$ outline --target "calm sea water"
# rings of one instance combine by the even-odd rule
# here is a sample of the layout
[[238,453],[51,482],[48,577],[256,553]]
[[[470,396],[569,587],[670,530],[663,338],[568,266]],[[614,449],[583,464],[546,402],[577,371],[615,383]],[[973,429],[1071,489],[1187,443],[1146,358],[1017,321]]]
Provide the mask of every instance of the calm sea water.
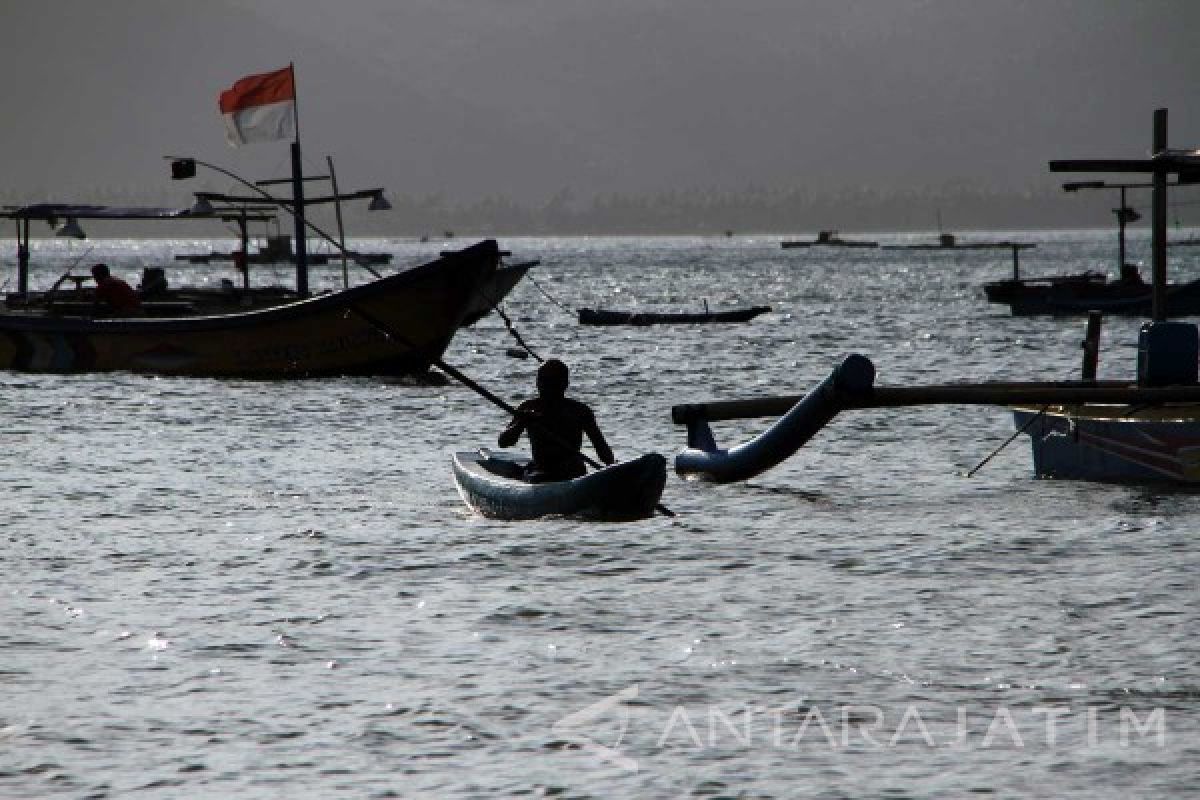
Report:
[[[1200,503],[1194,493],[1035,480],[1023,438],[969,478],[964,476],[1012,433],[1003,409],[946,407],[846,413],[785,464],[746,484],[713,487],[670,478],[663,499],[679,516],[618,525],[551,520],[507,525],[468,514],[452,484],[449,453],[492,443],[506,418],[464,388],[357,379],[273,383],[145,377],[0,373],[4,486],[0,498],[5,576],[0,595],[0,797],[964,797],[1184,797],[1200,788]],[[541,258],[532,278],[565,308],[712,308],[769,303],[775,312],[743,326],[586,329],[526,281],[505,306],[529,344],[572,365],[574,394],[592,404],[618,455],[678,451],[685,439],[668,414],[674,403],[805,391],[849,352],[870,356],[883,386],[954,380],[1074,378],[1079,372],[1081,320],[1015,319],[983,300],[981,283],[1010,272],[1007,252],[783,251],[776,236],[723,238],[503,239],[515,259]],[[513,343],[495,316],[457,336],[445,359],[514,401],[530,395],[536,362],[506,356]],[[228,247],[228,241],[38,243],[34,284],[45,287],[88,247],[130,279],[176,252]],[[1021,259],[1030,274],[1113,268],[1115,240],[1109,232],[1003,234],[1040,244]],[[1133,375],[1138,320],[1106,321],[1101,377]],[[445,244],[374,240],[357,246],[396,252],[396,266],[421,262]],[[731,445],[765,426],[763,420],[717,424],[718,441]],[[1200,277],[1200,248],[1172,252],[1175,277]],[[220,280],[219,268],[172,267],[171,282]],[[337,286],[340,269],[315,274],[316,287]],[[1132,257],[1148,259],[1146,239],[1133,236]],[[12,242],[0,247],[6,278],[12,271]]]

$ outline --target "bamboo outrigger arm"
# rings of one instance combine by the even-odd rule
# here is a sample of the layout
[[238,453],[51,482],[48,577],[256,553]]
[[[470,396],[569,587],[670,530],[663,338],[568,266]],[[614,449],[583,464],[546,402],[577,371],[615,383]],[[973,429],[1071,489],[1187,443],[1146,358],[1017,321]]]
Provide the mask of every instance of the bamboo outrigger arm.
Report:
[[[1200,405],[1200,385],[1148,386],[1119,381],[957,383],[904,387],[874,387],[875,366],[862,355],[849,355],[817,388],[805,395],[777,396],[677,405],[671,409],[674,423],[688,426],[688,447],[676,455],[676,472],[687,478],[699,478],[723,483],[749,479],[781,463],[795,453],[840,412],[853,409],[947,405],[1036,406],[1101,404],[1134,408],[1172,403]],[[726,450],[718,448],[709,423],[715,421],[763,417],[781,417],[755,438]]]

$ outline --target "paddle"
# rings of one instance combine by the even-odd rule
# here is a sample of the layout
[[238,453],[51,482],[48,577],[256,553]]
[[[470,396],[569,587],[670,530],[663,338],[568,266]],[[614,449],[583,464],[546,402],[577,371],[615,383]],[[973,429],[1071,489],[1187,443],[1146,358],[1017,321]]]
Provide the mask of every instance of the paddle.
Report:
[[[512,415],[524,418],[528,424],[541,427],[536,419],[521,413],[518,409],[440,358],[434,358],[432,363],[451,377],[495,405]],[[357,306],[351,305],[348,310],[357,315],[390,340],[396,341],[413,348],[413,343],[397,332],[390,326]],[[594,469],[602,469],[603,465],[581,452],[580,457],[586,464]],[[666,517],[676,517],[675,513],[659,502],[654,509]],[[553,431],[543,428],[542,431],[558,439]],[[569,443],[560,442],[565,445]]]

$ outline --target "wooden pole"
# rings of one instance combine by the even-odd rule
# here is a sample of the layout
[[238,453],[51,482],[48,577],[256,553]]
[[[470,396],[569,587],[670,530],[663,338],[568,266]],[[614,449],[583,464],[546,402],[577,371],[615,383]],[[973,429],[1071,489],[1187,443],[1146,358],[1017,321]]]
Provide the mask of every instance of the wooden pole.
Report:
[[[851,409],[925,406],[930,405],[993,405],[998,406],[1106,404],[1119,405],[1152,405],[1166,403],[1200,403],[1200,386],[1142,387],[1125,382],[1106,381],[1091,383],[1072,383],[1058,382],[950,384],[906,387],[875,387],[868,392],[843,398],[845,407]],[[804,394],[677,405],[672,407],[672,419],[677,424],[685,424],[690,420],[700,418],[712,421],[781,416],[803,399]]]
[[300,145],[298,139],[291,143],[292,180],[294,227],[294,254],[296,262],[296,289],[301,298],[309,296],[309,288],[307,262],[307,251],[302,163]]
[[1120,186],[1120,206],[1117,211],[1118,221],[1118,251],[1119,255],[1118,272],[1118,276],[1124,276],[1125,272],[1126,256],[1126,238],[1125,234],[1126,228],[1127,215],[1126,204],[1126,186]]
[[[1167,225],[1167,171],[1160,167],[1156,167],[1153,172],[1152,205],[1152,320],[1161,322],[1167,318],[1167,249],[1166,245]],[[1158,155],[1167,149],[1167,109],[1163,108],[1154,111],[1153,154]]]
[[243,288],[249,290],[249,253],[248,248],[249,244],[248,221],[248,216],[244,207],[237,220],[239,234],[241,253],[241,267],[243,282]]
[[1088,312],[1085,336],[1082,346],[1084,352],[1081,377],[1084,382],[1095,382],[1098,368],[1099,344],[1103,319],[1103,313],[1093,310]]
[[341,201],[335,172],[332,157],[327,155],[327,163],[329,171],[331,185],[335,206],[335,214],[341,255],[344,289],[349,287],[347,252],[345,246],[345,240]]
[[18,284],[18,292],[23,296],[28,293],[30,249],[30,219],[17,219],[17,226]]

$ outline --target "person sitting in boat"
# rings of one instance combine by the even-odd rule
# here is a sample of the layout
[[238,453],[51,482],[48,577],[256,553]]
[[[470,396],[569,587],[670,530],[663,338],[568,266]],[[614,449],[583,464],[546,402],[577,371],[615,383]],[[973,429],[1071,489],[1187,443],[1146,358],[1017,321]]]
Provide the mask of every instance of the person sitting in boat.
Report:
[[586,474],[586,466],[580,452],[585,432],[601,461],[613,465],[615,458],[596,421],[593,411],[586,404],[565,396],[569,381],[568,368],[561,360],[549,359],[540,366],[537,373],[538,397],[521,403],[517,409],[517,414],[498,438],[499,447],[510,447],[516,444],[522,432],[528,433],[532,452],[532,461],[525,477],[532,482],[567,480]]
[[108,266],[103,263],[97,263],[91,267],[91,273],[96,284],[95,297],[95,311],[100,314],[116,316],[142,315],[141,299],[135,290],[130,287],[128,283],[112,275]]

